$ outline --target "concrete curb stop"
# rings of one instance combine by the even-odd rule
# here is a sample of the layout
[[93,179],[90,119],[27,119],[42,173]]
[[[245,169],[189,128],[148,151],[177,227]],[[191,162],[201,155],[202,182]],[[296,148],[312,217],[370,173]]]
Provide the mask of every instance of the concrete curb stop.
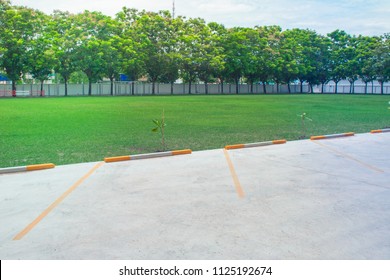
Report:
[[371,130],[372,135],[373,134],[376,133],[381,133],[390,132],[390,128],[385,128],[387,129],[383,129]]
[[228,150],[235,149],[248,148],[255,147],[272,145],[277,144],[285,144],[287,141],[284,139],[280,139],[282,140],[277,140],[262,142],[253,143],[241,144],[229,145],[225,146],[225,149]]
[[312,136],[311,135],[310,140],[317,140],[326,139],[335,138],[344,137],[353,136],[355,135],[354,132],[347,132],[349,133],[334,134],[328,135]]
[[14,167],[4,168],[0,168],[0,174],[13,173],[17,172],[32,171],[42,170],[46,169],[50,169],[55,167],[55,165],[51,163],[47,163],[45,164],[41,164],[24,166]]
[[192,150],[188,149],[183,149],[185,150],[179,150],[163,152],[152,153],[135,155],[111,157],[104,158],[104,162],[108,163],[115,162],[133,160],[143,159],[152,158],[162,157],[179,155],[190,154],[192,153]]

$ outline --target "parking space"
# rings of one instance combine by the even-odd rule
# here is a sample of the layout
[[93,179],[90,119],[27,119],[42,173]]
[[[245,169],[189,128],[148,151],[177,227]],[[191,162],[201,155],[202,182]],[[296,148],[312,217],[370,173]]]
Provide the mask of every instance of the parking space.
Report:
[[14,174],[0,175],[0,259],[390,259],[390,133],[377,134],[359,134],[352,137],[314,141],[306,140],[290,142],[286,144],[226,151],[222,149],[196,152],[187,155],[112,163],[89,163],[61,166],[48,170]]

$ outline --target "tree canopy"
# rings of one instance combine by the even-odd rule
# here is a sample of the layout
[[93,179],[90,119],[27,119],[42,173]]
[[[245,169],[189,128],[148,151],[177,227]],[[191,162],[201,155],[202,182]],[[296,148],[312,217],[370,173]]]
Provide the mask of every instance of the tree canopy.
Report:
[[205,83],[207,93],[207,85],[212,82],[222,83],[231,82],[237,85],[242,81],[252,85],[252,92],[254,83],[263,83],[265,92],[267,83],[286,84],[296,81],[312,85],[323,85],[330,81],[335,81],[335,93],[340,80],[347,79],[351,84],[351,94],[356,80],[360,78],[366,84],[375,80],[382,84],[390,80],[390,34],[375,37],[351,35],[342,30],[337,30],[325,36],[311,30],[297,28],[283,31],[279,26],[257,26],[253,28],[227,28],[215,22],[207,23],[200,18],[173,17],[168,11],[150,12],[124,8],[113,18],[99,12],[87,11],[77,14],[55,10],[50,16],[27,7],[13,6],[9,0],[0,0],[0,72],[4,73],[12,82],[13,86],[28,73],[42,83],[54,71],[61,76],[62,82],[68,83],[73,72],[84,73],[89,83],[89,94],[91,94],[91,84],[106,78],[112,82],[118,79],[120,74],[125,74],[133,81],[143,77],[148,79],[153,85],[152,93],[155,92],[155,82],[173,83],[179,78],[190,85],[187,92],[191,93],[191,83],[200,81]]

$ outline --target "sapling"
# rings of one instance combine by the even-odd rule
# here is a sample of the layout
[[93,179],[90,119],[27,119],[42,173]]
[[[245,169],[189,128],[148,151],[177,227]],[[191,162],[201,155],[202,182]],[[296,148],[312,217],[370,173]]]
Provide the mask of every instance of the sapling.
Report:
[[307,120],[311,121],[313,120],[308,117],[307,116],[305,112],[300,115],[296,115],[299,116],[301,119],[302,128],[303,136],[302,134],[301,138],[306,138],[306,128],[305,121]]
[[166,149],[165,141],[164,130],[165,126],[166,126],[164,114],[164,108],[162,112],[162,116],[161,120],[156,119],[152,120],[156,127],[155,126],[152,130],[152,132],[160,132],[161,134],[161,139],[163,151],[167,150]]

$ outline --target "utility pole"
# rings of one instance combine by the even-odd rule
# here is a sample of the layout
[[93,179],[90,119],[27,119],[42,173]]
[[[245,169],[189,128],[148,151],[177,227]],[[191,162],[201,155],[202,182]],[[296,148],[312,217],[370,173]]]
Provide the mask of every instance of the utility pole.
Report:
[[173,0],[172,13],[173,20],[175,17],[175,1]]

